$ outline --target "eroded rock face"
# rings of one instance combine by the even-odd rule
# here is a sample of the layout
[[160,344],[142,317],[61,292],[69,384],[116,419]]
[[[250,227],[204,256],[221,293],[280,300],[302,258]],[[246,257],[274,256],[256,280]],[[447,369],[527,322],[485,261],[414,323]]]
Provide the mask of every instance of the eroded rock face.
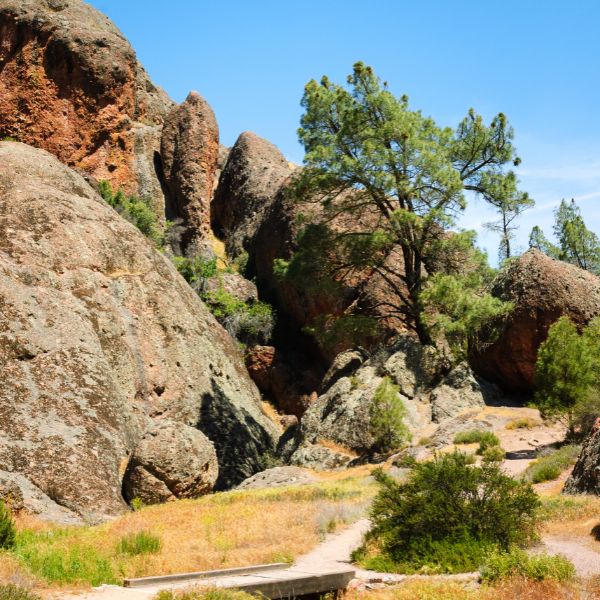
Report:
[[500,332],[495,342],[489,343],[485,333],[478,348],[471,354],[470,361],[475,371],[485,378],[496,383],[508,391],[530,393],[533,389],[534,374],[538,348],[546,338],[549,327],[561,316],[565,315],[580,325],[586,324],[595,316],[600,314],[600,279],[592,274],[567,263],[552,259],[536,250],[530,250],[512,263],[506,271],[500,274],[493,285],[492,294],[504,300],[514,302],[515,309],[506,321],[500,324]]
[[21,141],[47,150],[59,157],[62,162],[85,170],[96,178],[109,180],[115,188],[122,187],[128,192],[151,198],[159,215],[164,215],[164,201],[154,162],[160,143],[160,131],[164,117],[172,103],[163,91],[154,86],[139,63],[129,43],[108,18],[81,0],[3,0],[0,4],[0,137],[11,136]]
[[182,241],[183,250],[190,254],[202,253],[210,238],[211,229],[210,218],[210,205],[219,155],[219,133],[216,118],[209,104],[196,92],[191,92],[183,103],[172,110],[166,118],[162,134],[161,149],[162,167],[166,185],[169,191],[167,206],[167,218],[174,221],[180,218],[184,225],[184,233]]
[[572,494],[591,494],[600,495],[600,419],[597,419],[595,424],[589,436],[586,440],[583,446],[578,460],[564,486],[563,493]]
[[123,486],[125,497],[129,502],[138,497],[144,504],[153,504],[162,503],[180,498],[196,498],[211,492],[218,476],[218,464],[214,446],[210,440],[196,428],[169,421],[159,423],[156,427],[146,432],[136,446],[124,477]]
[[280,412],[300,418],[311,404],[316,401],[317,395],[316,391],[319,385],[318,376],[315,371],[308,368],[302,369],[302,357],[283,357],[281,352],[274,347],[257,345],[252,347],[246,352],[245,361],[250,376],[264,395],[271,400]]
[[220,471],[216,486],[221,488],[237,484],[260,469],[260,456],[274,446],[278,431],[261,410],[258,391],[249,378],[234,343],[170,263],[133,227],[98,197],[84,179],[49,154],[19,143],[1,142],[0,147],[0,376],[0,470],[23,477],[58,505],[91,521],[122,512],[126,507],[121,494],[122,479],[130,457],[144,433],[165,419],[200,429],[215,445]]
[[212,218],[214,228],[225,240],[229,255],[235,256],[252,245],[255,235],[263,220],[267,209],[273,201],[278,190],[292,171],[286,159],[273,144],[251,132],[243,132],[230,151],[212,201]]

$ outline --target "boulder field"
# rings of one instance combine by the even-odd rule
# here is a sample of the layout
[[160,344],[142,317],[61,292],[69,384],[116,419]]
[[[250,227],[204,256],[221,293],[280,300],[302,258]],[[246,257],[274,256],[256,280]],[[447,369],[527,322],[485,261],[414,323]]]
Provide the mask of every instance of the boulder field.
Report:
[[[0,485],[18,485],[26,497],[42,497],[47,505],[58,505],[72,517],[99,520],[127,509],[121,489],[147,492],[150,474],[162,499],[200,494],[213,487],[222,488],[237,484],[260,469],[261,456],[275,448],[277,429],[261,410],[258,390],[248,375],[235,344],[172,265],[135,227],[122,218],[95,193],[83,178],[48,153],[19,143],[1,142],[0,151],[0,379]],[[169,464],[161,443],[152,442],[152,430],[167,435],[159,426],[167,422],[180,424],[182,432],[172,443],[177,447],[202,448],[202,452],[179,456],[180,465]],[[188,471],[200,465],[207,475],[195,481]]]

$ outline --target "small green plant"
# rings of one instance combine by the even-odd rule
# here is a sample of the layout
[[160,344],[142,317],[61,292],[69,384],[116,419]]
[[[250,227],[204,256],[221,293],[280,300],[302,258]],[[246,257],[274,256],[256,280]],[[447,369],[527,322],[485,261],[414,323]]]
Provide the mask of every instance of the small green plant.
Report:
[[16,142],[20,141],[16,138],[11,136],[6,136],[2,138],[1,137],[0,141],[5,142]]
[[135,497],[131,500],[130,505],[131,507],[134,512],[141,510],[144,506],[142,499],[138,497]]
[[493,463],[502,462],[506,455],[505,451],[502,447],[498,446],[491,446],[482,451],[482,460],[486,463]]
[[0,600],[41,600],[40,596],[20,586],[13,584],[8,584],[6,585],[0,585]]
[[117,552],[120,554],[132,555],[132,556],[148,554],[155,554],[160,551],[162,544],[160,538],[149,532],[145,531],[140,531],[140,532],[129,534],[121,538],[117,546]]
[[104,200],[122,216],[134,225],[148,238],[158,247],[162,247],[164,242],[164,235],[161,231],[157,223],[157,219],[148,199],[131,196],[127,196],[121,188],[115,193],[109,181],[103,180],[98,182],[100,194]]
[[496,435],[491,432],[482,430],[468,430],[456,434],[453,440],[453,444],[469,444],[476,443],[483,444],[487,447],[499,445],[499,440]]
[[539,457],[528,466],[524,474],[524,478],[534,484],[557,479],[563,471],[576,462],[578,456],[581,449],[579,445],[574,445],[568,444],[544,456]]
[[399,448],[410,439],[411,435],[404,421],[407,412],[399,393],[399,387],[393,383],[389,377],[384,377],[375,392],[369,410],[371,432],[375,441],[375,449],[380,452],[388,452]]
[[15,546],[16,540],[16,530],[10,510],[3,501],[0,501],[0,549],[11,549]]
[[406,482],[398,482],[380,471],[374,473],[381,488],[371,508],[372,529],[365,540],[365,544],[355,555],[362,565],[374,568],[373,560],[386,563],[386,570],[392,565],[397,572],[463,572],[477,569],[486,555],[495,548],[506,551],[515,545],[524,545],[534,539],[538,519],[537,514],[540,502],[529,483],[516,481],[503,473],[496,464],[485,464],[480,467],[469,465],[464,454],[457,452],[436,457],[433,461],[415,464]]
[[511,548],[509,552],[494,551],[487,556],[481,568],[481,576],[483,581],[489,583],[495,583],[504,579],[508,579],[519,576],[538,581],[550,579],[560,582],[568,581],[575,576],[575,567],[569,560],[560,555],[550,556],[546,554],[535,554],[531,555],[519,548]]

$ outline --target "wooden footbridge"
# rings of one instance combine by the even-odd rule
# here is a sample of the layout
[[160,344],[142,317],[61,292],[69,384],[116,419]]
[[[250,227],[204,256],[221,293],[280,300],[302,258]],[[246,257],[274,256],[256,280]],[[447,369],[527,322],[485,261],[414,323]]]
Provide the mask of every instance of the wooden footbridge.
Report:
[[312,566],[308,569],[302,565],[296,566],[285,563],[276,563],[242,568],[130,579],[125,579],[124,586],[132,591],[140,592],[144,595],[152,596],[164,589],[207,588],[234,589],[272,599],[292,598],[325,593],[344,589],[356,575],[352,568],[333,567],[329,564],[323,564],[322,568]]

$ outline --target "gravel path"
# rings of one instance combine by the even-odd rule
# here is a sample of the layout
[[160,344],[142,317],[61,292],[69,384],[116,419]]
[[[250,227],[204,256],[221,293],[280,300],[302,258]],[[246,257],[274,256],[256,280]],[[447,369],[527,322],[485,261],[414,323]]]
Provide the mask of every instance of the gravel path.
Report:
[[561,554],[570,560],[574,565],[579,576],[583,578],[588,578],[600,574],[600,553],[595,551],[588,546],[588,539],[583,537],[577,538],[564,538],[547,536],[543,538],[543,545],[542,549],[549,554]]

